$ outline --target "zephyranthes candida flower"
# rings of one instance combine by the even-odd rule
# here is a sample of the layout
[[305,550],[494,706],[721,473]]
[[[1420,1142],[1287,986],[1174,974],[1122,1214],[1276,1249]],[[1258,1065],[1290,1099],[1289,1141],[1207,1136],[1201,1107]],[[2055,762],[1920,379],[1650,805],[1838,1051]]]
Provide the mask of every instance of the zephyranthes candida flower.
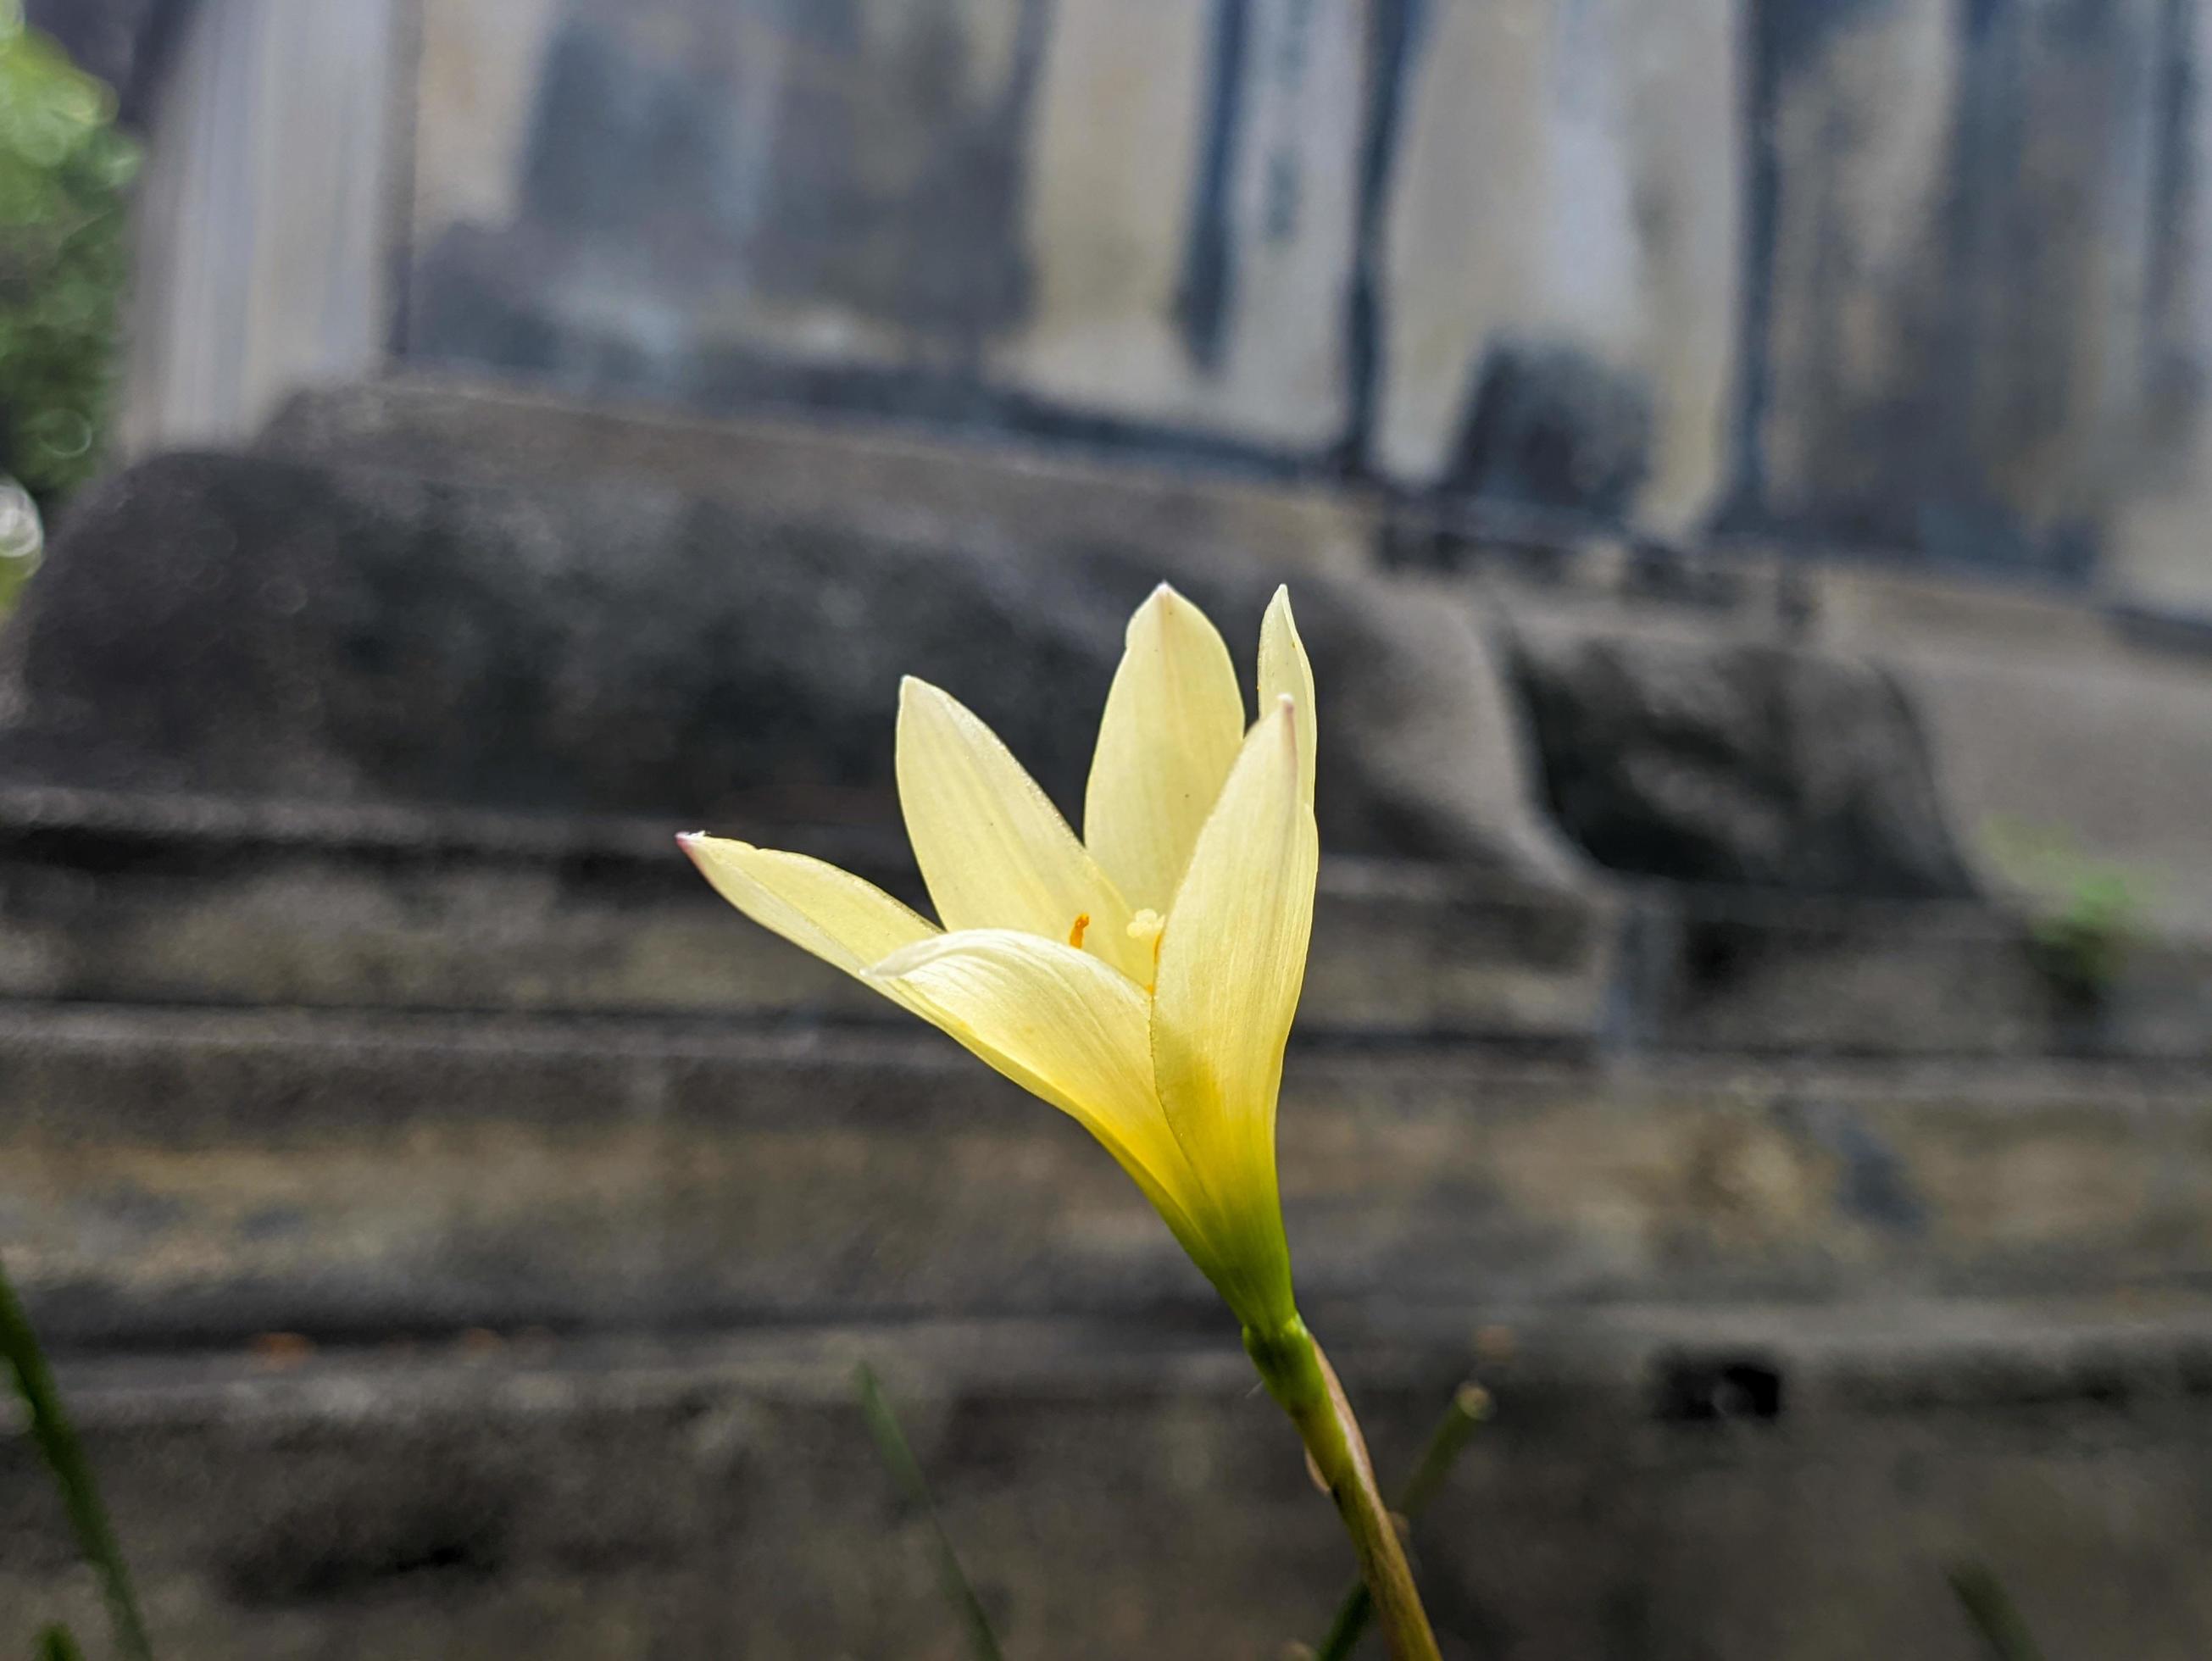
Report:
[[1304,977],[1318,861],[1313,801],[1316,725],[1311,670],[1282,590],[1267,610],[1260,642],[1256,721],[1250,725],[1226,647],[1198,609],[1164,585],[1135,613],[1107,701],[1086,791],[1081,839],[988,727],[944,691],[909,678],[901,690],[896,770],[907,830],[942,929],[861,879],[813,859],[696,834],[682,841],[717,890],[750,916],[936,1025],[1001,1073],[1082,1123],[1127,1171],[1243,1323],[1246,1347],[1272,1394],[1290,1415],[1346,1525],[1394,1656],[1435,1661],[1437,1651],[1349,1405],[1295,1307],[1274,1160],[1276,1108],[1285,1043]]
[[942,929],[872,885],[817,860],[700,834],[683,846],[721,893],[751,918],[848,972],[948,1033],[999,1071],[1083,1123],[1127,1171],[1247,1328],[1273,1333],[1296,1320],[1275,1169],[1275,1116],[1284,1050],[1304,974],[1316,876],[1313,678],[1285,592],[1278,591],[1261,630],[1256,722],[1251,725],[1226,646],[1200,610],[1164,584],[1135,613],[1106,703],[1086,791],[1081,839],[985,723],[941,690],[910,678],[902,685],[896,771],[906,827]]

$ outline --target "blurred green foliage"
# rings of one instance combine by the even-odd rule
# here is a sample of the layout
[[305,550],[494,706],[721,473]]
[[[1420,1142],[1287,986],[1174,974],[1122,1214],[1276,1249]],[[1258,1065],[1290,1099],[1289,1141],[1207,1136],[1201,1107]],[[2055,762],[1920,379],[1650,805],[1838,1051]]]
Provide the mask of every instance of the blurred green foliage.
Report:
[[1982,826],[1982,843],[2000,875],[2019,891],[2030,907],[2031,936],[2042,970],[2059,989],[2083,1003],[2101,1002],[2117,983],[2130,952],[2145,933],[2150,909],[2148,885],[2139,872],[2087,855],[2070,831],[1998,817]]
[[114,100],[106,86],[79,71],[54,42],[24,26],[19,0],[0,0],[0,473],[12,474],[40,499],[50,500],[87,478],[96,465],[116,356],[120,300],[127,277],[125,191],[139,162],[137,148],[113,127]]

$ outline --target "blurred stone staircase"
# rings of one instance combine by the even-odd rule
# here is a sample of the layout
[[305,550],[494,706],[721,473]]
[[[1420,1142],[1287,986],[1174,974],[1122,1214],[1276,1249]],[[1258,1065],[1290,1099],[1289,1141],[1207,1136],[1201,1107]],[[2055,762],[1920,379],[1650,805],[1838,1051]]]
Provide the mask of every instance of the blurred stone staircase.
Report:
[[[89,1430],[167,1655],[952,1655],[921,1536],[896,1510],[851,1407],[853,1360],[882,1365],[1012,1654],[1266,1656],[1322,1629],[1349,1563],[1208,1290],[1111,1164],[1073,1127],[722,906],[668,845],[672,818],[380,796],[193,788],[188,749],[137,771],[92,739],[129,700],[64,711],[86,744],[62,744],[34,636],[64,625],[33,607],[10,647],[31,705],[0,788],[0,1232]],[[1980,903],[1752,891],[1367,853],[1326,862],[1311,975],[1282,1108],[1282,1177],[1304,1302],[1396,1469],[1462,1377],[1480,1376],[1500,1406],[1419,1542],[1432,1607],[1457,1656],[1963,1656],[1945,1567],[1984,1560],[2007,1579],[2051,1653],[2193,1657],[2212,1645],[2212,942],[2146,940],[2093,998],[2063,984],[2020,921]],[[98,1620],[21,1437],[0,1444],[0,1645],[22,1643],[53,1601]],[[913,888],[896,837],[860,814],[745,829]],[[901,465],[988,502],[965,457],[901,446]],[[95,505],[54,559],[105,560]],[[214,652],[169,695],[226,697]],[[140,624],[195,640],[189,608]]]

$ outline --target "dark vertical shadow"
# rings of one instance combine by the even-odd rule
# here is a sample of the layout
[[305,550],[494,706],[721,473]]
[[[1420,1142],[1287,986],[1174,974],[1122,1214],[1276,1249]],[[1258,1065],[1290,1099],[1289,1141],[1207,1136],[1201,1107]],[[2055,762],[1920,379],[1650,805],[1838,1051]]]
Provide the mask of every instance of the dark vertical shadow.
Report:
[[1347,417],[1334,462],[1335,471],[1351,477],[1368,472],[1382,373],[1382,263],[1389,198],[1401,136],[1406,89],[1423,19],[1424,0],[1371,0],[1364,125],[1359,151],[1353,265],[1346,319]]
[[1804,0],[1749,0],[1744,22],[1747,61],[1740,100],[1741,138],[1745,148],[1737,355],[1737,400],[1731,441],[1730,482],[1726,500],[1715,516],[1717,526],[1741,531],[1762,527],[1770,520],[1763,432],[1771,399],[1771,335],[1774,312],[1773,277],[1778,224],[1781,162],[1776,131],[1785,56],[1793,45],[1790,11]]
[[1214,33],[1211,51],[1206,131],[1186,241],[1184,268],[1176,298],[1177,319],[1186,350],[1197,366],[1210,373],[1219,366],[1236,283],[1231,198],[1241,144],[1252,0],[1214,0]]

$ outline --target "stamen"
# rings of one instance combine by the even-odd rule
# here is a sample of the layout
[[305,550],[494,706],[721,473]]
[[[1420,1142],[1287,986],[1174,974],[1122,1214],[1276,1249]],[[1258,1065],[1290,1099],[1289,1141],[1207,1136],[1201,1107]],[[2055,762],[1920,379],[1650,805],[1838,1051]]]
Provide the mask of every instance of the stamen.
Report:
[[[1143,908],[1135,913],[1127,926],[1126,933],[1133,941],[1150,943],[1154,979],[1156,983],[1165,923],[1164,917],[1151,908]],[[1153,983],[1146,983],[1147,993],[1153,989]]]
[[1091,921],[1090,913],[1080,913],[1074,920],[1068,938],[1068,943],[1071,946],[1079,950],[1083,946],[1085,934]]

